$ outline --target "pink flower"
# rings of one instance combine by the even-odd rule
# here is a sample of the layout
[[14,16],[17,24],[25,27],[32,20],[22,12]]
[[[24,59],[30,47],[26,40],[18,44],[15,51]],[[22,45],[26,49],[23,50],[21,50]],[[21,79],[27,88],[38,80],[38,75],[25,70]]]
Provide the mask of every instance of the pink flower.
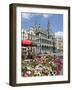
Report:
[[26,71],[24,75],[26,77],[32,76],[31,75],[31,71]]
[[54,61],[54,62],[56,65],[56,67],[57,74],[58,76],[63,67],[63,60],[59,59],[57,60]]
[[41,64],[44,63],[44,62],[42,58],[37,58],[36,61],[37,64]]
[[60,73],[58,69],[56,67],[55,71],[54,69],[55,75],[59,75]]

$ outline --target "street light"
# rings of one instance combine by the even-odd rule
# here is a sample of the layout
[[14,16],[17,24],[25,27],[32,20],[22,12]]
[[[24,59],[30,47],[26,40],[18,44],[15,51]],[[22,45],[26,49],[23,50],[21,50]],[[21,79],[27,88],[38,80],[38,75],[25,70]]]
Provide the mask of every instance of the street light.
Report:
[[40,54],[41,52],[41,36],[40,38]]
[[55,53],[55,37],[51,38],[53,39],[53,53]]

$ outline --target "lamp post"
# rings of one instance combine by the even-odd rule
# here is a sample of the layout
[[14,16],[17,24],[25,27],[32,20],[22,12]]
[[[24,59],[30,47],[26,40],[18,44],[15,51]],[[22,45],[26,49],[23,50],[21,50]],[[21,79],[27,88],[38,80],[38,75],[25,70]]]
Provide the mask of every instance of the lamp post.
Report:
[[55,37],[53,37],[53,53],[55,53]]
[[40,38],[40,54],[41,52],[41,36]]

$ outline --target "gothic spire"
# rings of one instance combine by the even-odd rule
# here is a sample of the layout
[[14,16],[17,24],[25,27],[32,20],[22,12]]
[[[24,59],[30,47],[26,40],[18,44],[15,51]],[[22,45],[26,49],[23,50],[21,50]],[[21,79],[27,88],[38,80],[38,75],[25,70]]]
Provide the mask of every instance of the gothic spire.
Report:
[[48,34],[48,38],[50,38],[51,34],[51,27],[50,20],[48,20],[47,29]]

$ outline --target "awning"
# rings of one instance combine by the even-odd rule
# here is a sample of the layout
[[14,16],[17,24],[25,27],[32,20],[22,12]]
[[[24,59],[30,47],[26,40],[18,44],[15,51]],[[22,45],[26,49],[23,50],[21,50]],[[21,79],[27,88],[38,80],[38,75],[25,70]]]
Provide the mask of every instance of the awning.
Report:
[[37,45],[29,40],[22,40],[21,44],[23,45],[21,46],[35,46]]

